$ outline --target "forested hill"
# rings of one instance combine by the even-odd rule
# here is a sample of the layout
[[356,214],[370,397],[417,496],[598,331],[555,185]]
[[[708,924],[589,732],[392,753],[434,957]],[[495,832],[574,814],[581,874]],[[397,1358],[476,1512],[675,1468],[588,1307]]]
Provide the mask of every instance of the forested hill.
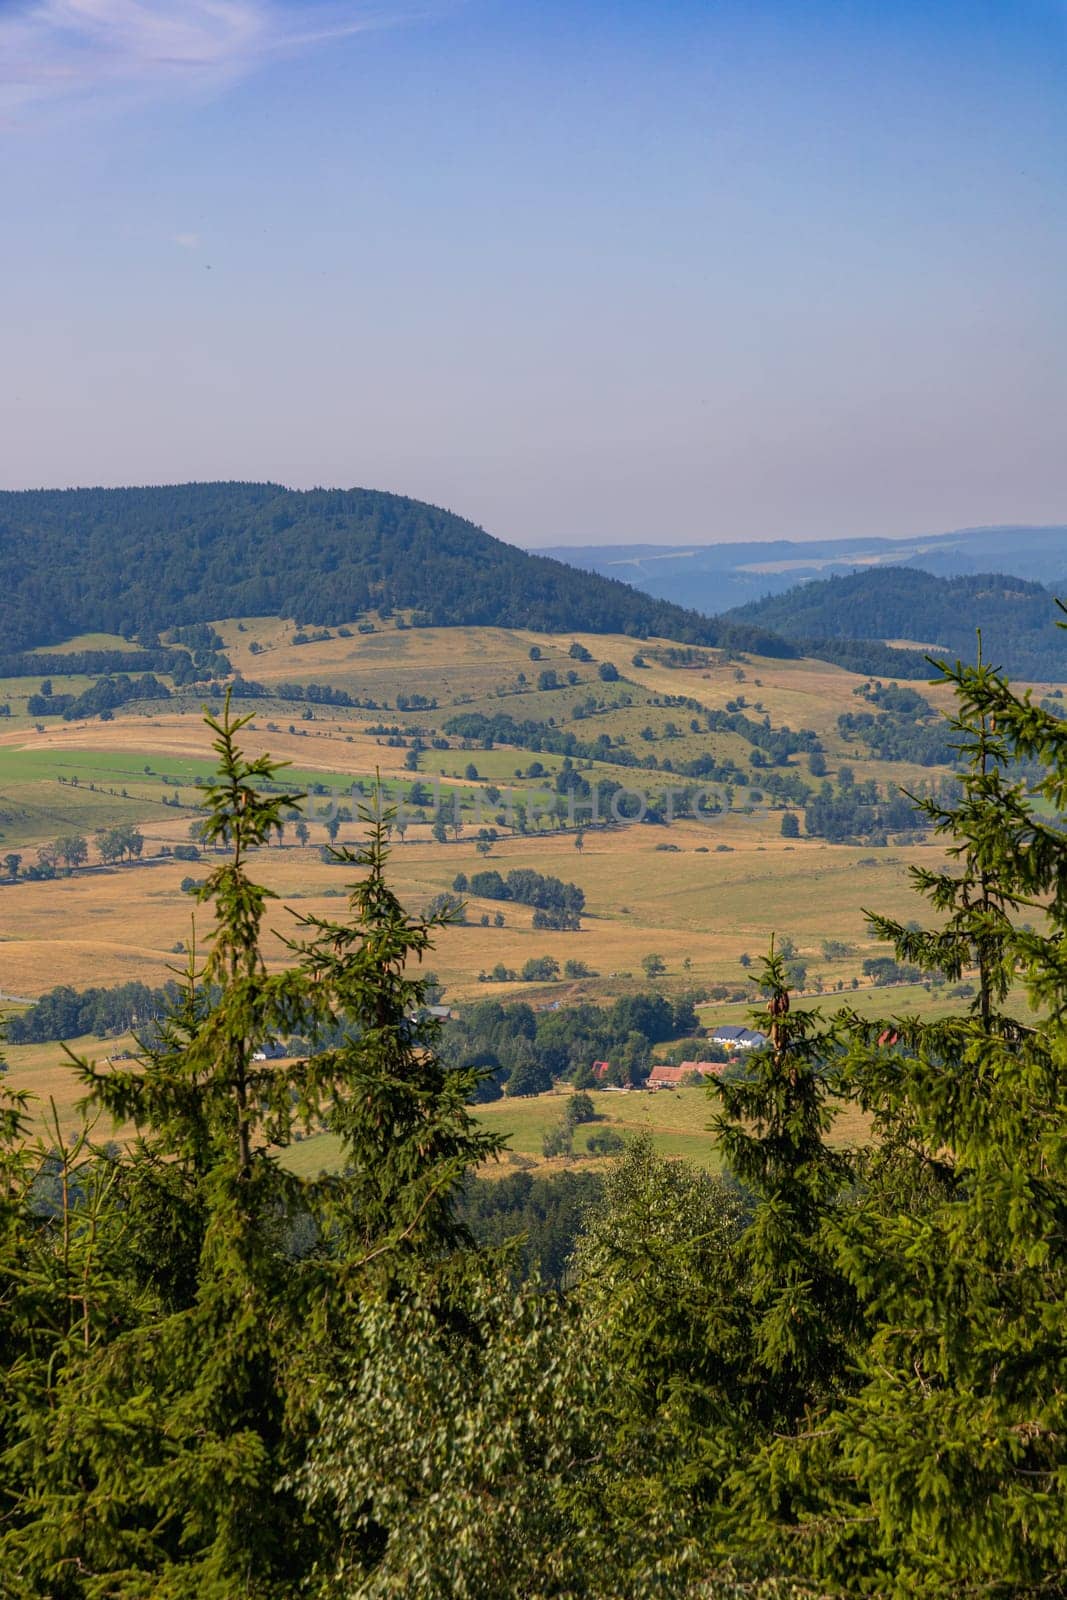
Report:
[[161,628],[234,616],[280,614],[308,624],[337,625],[376,607],[414,609],[427,624],[526,626],[552,631],[584,630],[662,635],[687,643],[730,646],[783,657],[797,654],[794,647],[756,627],[717,622],[614,581],[506,545],[459,516],[407,497],[361,489],[296,492],[272,484],[212,483],[162,487],[0,493],[0,616],[5,650],[28,649],[92,630],[147,635]]
[[941,578],[907,567],[884,567],[852,575],[804,583],[786,592],[730,611],[722,619],[732,624],[771,629],[800,644],[809,639],[904,639],[941,647],[939,653],[966,660],[975,658],[976,629],[981,629],[985,656],[1016,677],[1063,680],[1067,675],[1067,633],[1053,625],[1058,616],[1052,591],[1037,583],[999,574]]

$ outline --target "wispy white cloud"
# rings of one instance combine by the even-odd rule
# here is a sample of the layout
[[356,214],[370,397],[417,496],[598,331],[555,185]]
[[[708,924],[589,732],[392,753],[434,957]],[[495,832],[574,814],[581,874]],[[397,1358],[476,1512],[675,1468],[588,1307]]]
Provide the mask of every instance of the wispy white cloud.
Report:
[[121,101],[214,89],[247,74],[268,59],[414,17],[416,9],[398,4],[374,8],[357,0],[305,4],[295,0],[31,0],[0,11],[0,117],[9,122],[22,120],[30,109],[54,102]]
[[200,242],[200,238],[198,234],[194,232],[178,232],[173,237],[174,243],[183,248],[189,250],[195,250],[199,248]]

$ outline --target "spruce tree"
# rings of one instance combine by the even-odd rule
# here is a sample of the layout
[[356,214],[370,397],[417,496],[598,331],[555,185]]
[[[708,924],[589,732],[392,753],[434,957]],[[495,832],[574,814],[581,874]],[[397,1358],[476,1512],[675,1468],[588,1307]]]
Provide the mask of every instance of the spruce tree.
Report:
[[[38,1297],[33,1294],[28,1221],[29,1196],[34,1170],[27,1140],[27,1097],[0,1084],[0,1371],[4,1375],[0,1387],[0,1519],[8,1518],[17,1489],[17,1478],[10,1470],[8,1454],[18,1435],[18,1397],[14,1375],[22,1368],[31,1351],[31,1333],[40,1311]],[[8,1070],[0,1056],[0,1076]]]
[[[1067,1594],[1067,1222],[1065,1111],[1067,1102],[1067,842],[1060,819],[1067,804],[1067,726],[1013,691],[1001,674],[982,662],[942,669],[959,702],[954,725],[964,766],[957,805],[921,804],[937,830],[949,840],[950,866],[943,871],[913,870],[916,886],[940,916],[926,932],[875,915],[871,923],[902,959],[954,980],[973,971],[977,988],[966,1014],[939,1020],[852,1017],[848,1074],[855,1098],[873,1114],[876,1141],[864,1196],[836,1222],[836,1257],[864,1310],[869,1331],[857,1361],[861,1384],[819,1427],[780,1445],[775,1462],[791,1496],[791,1518],[770,1520],[763,1531],[781,1563],[831,1591],[951,1600],[965,1595],[1052,1596]],[[1011,994],[1018,978],[1032,1014]]]
[[[262,952],[269,893],[249,876],[249,852],[263,844],[294,797],[265,795],[279,768],[268,756],[247,761],[236,742],[245,721],[227,707],[211,727],[220,770],[206,792],[205,839],[225,842],[230,852],[199,890],[215,916],[202,961],[191,955],[183,999],[132,1069],[101,1071],[79,1062],[90,1106],[138,1130],[130,1153],[106,1164],[109,1202],[94,1214],[102,1180],[90,1171],[68,1216],[66,1243],[91,1254],[76,1294],[57,1283],[52,1302],[87,1308],[41,1338],[41,1358],[20,1387],[7,1462],[11,1510],[0,1536],[0,1565],[20,1593],[74,1600],[225,1600],[290,1596],[337,1542],[330,1509],[311,1510],[286,1483],[305,1459],[317,1394],[328,1378],[354,1304],[422,1261],[435,1272],[459,1239],[447,1203],[460,1172],[495,1148],[464,1108],[475,1074],[443,1074],[411,1022],[423,1001],[423,985],[404,968],[429,942],[427,926],[407,917],[385,884],[385,824],[377,823],[359,863],[352,924],[307,923],[292,966],[272,974]],[[337,1177],[302,1182],[279,1159],[297,1133],[314,1128],[338,1134],[345,1168]],[[300,1033],[311,1039],[306,1059],[258,1060],[263,1042]],[[103,1232],[119,1242],[105,1259],[92,1244]]]
[[724,1108],[711,1123],[728,1169],[755,1201],[754,1217],[739,1247],[745,1266],[745,1289],[753,1319],[752,1335],[764,1417],[775,1425],[795,1421],[808,1406],[824,1403],[839,1385],[843,1353],[853,1318],[853,1302],[827,1248],[826,1227],[842,1203],[852,1168],[847,1154],[830,1146],[833,1043],[817,1010],[793,1009],[785,961],[773,943],[757,983],[767,1002],[752,1018],[768,1032],[769,1046],[754,1052],[743,1070],[712,1085]]

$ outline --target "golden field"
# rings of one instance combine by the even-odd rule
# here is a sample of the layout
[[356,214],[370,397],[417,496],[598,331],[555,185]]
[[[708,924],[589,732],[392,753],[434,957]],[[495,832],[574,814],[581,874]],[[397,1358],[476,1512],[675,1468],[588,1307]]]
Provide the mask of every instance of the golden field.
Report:
[[[744,696],[746,714],[819,732],[831,773],[845,759],[859,780],[911,784],[939,776],[938,770],[865,760],[837,734],[837,716],[856,707],[861,678],[818,661],[731,660],[705,649],[693,668],[664,665],[670,642],[578,634],[592,662],[571,659],[572,638],[498,629],[402,629],[378,623],[374,632],[296,646],[292,622],[267,618],[216,623],[235,668],[264,683],[325,683],[390,706],[373,710],[274,701],[241,703],[254,715],[241,740],[249,756],[266,752],[291,764],[283,779],[313,792],[303,808],[311,838],[301,846],[289,826],[281,845],[257,852],[252,871],[274,894],[265,957],[281,964],[301,914],[343,917],[346,869],[322,858],[326,812],[339,802],[356,811],[353,779],[369,789],[377,773],[395,797],[438,778],[493,825],[496,804],[484,796],[487,783],[540,793],[562,765],[562,756],[513,748],[431,747],[448,717],[467,710],[554,721],[590,741],[601,731],[678,765],[700,752],[741,761],[747,749],[739,735],[692,730],[695,708],[722,708]],[[759,956],[774,933],[789,933],[809,967],[809,985],[847,983],[876,952],[863,916],[866,908],[907,919],[923,912],[909,885],[909,865],[937,866],[944,857],[936,840],[850,846],[781,837],[781,809],[747,808],[743,789],[728,814],[705,821],[586,830],[579,852],[573,831],[513,832],[502,825],[487,854],[479,849],[471,812],[458,839],[433,840],[428,820],[413,822],[393,846],[390,870],[402,898],[417,911],[461,873],[529,867],[577,883],[587,896],[580,934],[534,930],[531,909],[510,903],[469,901],[466,925],[441,929],[430,963],[455,1003],[481,996],[547,999],[602,998],[646,986],[641,957],[654,952],[666,961],[665,986],[705,995],[712,986],[744,987],[740,955]],[[17,714],[0,726],[0,860],[12,850],[31,863],[38,847],[61,834],[135,822],[146,840],[140,864],[81,871],[49,881],[0,882],[0,995],[32,998],[61,983],[80,988],[137,979],[157,986],[184,964],[183,948],[210,931],[210,909],[196,906],[181,884],[205,877],[211,861],[184,862],[159,853],[189,842],[200,799],[197,787],[214,765],[196,695],[121,710],[109,721],[33,723]],[[12,1081],[72,1103],[58,1046],[9,1048]],[[583,962],[596,976],[540,988],[522,983],[481,983],[478,975],[545,955]],[[621,765],[608,758],[575,763],[589,774],[653,791],[680,778]],[[536,679],[545,668],[577,675],[577,684],[540,691]],[[827,938],[852,946],[848,960],[829,963],[821,952]],[[434,708],[396,710],[397,694],[437,701]],[[920,989],[907,1002],[925,1010],[945,1003]],[[343,821],[338,843],[358,843],[361,824]],[[122,640],[73,640],[69,648],[120,647]],[[718,1005],[706,1017],[735,1020],[744,1008]],[[596,670],[606,660],[618,667],[619,681],[603,682]],[[918,686],[933,703],[948,707],[944,688]],[[416,733],[425,744],[412,771],[409,744]],[[92,1053],[109,1053],[114,1042],[88,1041]],[[890,1006],[894,995],[871,994],[871,1004]],[[642,726],[653,731],[652,745],[638,742]],[[543,776],[520,778],[536,763]]]

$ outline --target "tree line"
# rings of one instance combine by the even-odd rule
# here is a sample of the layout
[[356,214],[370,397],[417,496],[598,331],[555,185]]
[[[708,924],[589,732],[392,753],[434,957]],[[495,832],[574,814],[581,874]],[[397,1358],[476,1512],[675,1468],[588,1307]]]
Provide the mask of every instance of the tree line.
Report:
[[[873,913],[869,923],[897,961],[952,981],[974,970],[974,994],[956,1016],[825,1014],[797,1005],[777,950],[756,971],[764,1049],[709,1091],[709,1116],[725,1176],[710,1179],[636,1141],[586,1197],[558,1285],[525,1281],[516,1244],[477,1245],[462,1218],[489,1232],[488,1205],[463,1198],[466,1182],[497,1148],[469,1110],[484,1072],[473,1060],[450,1066],[411,1020],[428,988],[412,975],[435,931],[407,915],[388,884],[385,824],[348,860],[354,881],[345,914],[297,918],[288,967],[267,970],[262,945],[266,891],[247,876],[247,853],[276,828],[283,802],[258,788],[277,775],[268,757],[246,760],[229,710],[211,724],[220,761],[207,824],[229,850],[198,892],[214,918],[203,956],[141,1063],[76,1067],[91,1111],[139,1128],[128,1149],[102,1144],[94,1128],[28,1141],[25,1097],[2,1096],[0,1211],[0,1569],[13,1599],[100,1600],[120,1594],[263,1600],[529,1595],[645,1600],[652,1594],[795,1600],[814,1594],[1030,1599],[1067,1593],[1067,1531],[1060,1489],[1067,1467],[1067,1187],[1062,1152],[1067,1070],[1063,831],[1046,819],[1067,787],[1067,729],[985,666],[950,668],[965,762],[958,804],[926,809],[955,855],[953,873],[918,880],[931,906],[925,928]],[[330,1178],[299,1177],[288,1159],[294,1140],[325,1127],[341,1152]],[[300,1020],[308,1038],[329,1023],[332,1044],[295,1061],[257,1061],[258,1045]],[[872,1130],[854,1146],[831,1139],[835,1111],[844,1105]],[[637,1009],[638,1028],[667,1027],[667,1013]],[[1029,789],[1016,776],[1019,757],[1041,768]],[[1030,1008],[1024,1026],[1010,1000],[1020,982]]]
[[577,931],[580,927],[580,917],[585,905],[585,893],[579,886],[550,875],[541,874],[531,869],[522,868],[509,871],[505,877],[493,868],[468,875],[459,873],[452,884],[456,893],[468,893],[477,898],[514,902],[533,907],[546,915],[534,926]]
[[153,648],[134,648],[127,650],[82,650],[57,653],[22,651],[0,656],[0,677],[44,677],[70,675],[104,676],[113,674],[150,673],[169,675],[177,683],[196,681],[201,676],[229,673],[232,669],[228,659],[216,649],[192,651],[186,649],[158,646]]
[[651,765],[651,758],[642,759],[604,733],[591,740],[579,738],[573,731],[549,721],[533,718],[517,719],[506,713],[462,712],[447,719],[442,730],[448,736],[478,744],[481,748],[492,749],[495,744],[504,744],[538,753],[553,753],[580,759],[607,760],[626,766]]
[[117,1036],[172,1014],[181,999],[180,986],[173,980],[160,987],[151,988],[140,982],[130,982],[111,987],[94,987],[79,991],[68,985],[56,986],[23,1013],[9,1018],[6,1025],[7,1038],[14,1044],[34,1044],[68,1040],[91,1034],[101,1038]]
[[121,675],[101,677],[79,694],[53,693],[51,681],[45,680],[39,693],[29,696],[27,702],[28,714],[35,717],[58,715],[69,721],[95,716],[110,717],[115,710],[133,701],[152,700],[168,700],[172,697],[170,689],[151,673],[137,678]]
[[256,680],[238,676],[229,685],[213,681],[207,685],[207,692],[215,699],[222,699],[228,686],[235,699],[272,699],[375,710],[384,709],[383,704],[369,697],[360,697],[327,684],[283,682],[268,686]]
[[711,733],[720,731],[737,733],[755,749],[770,757],[775,765],[785,765],[791,755],[803,751],[809,752],[823,749],[818,735],[811,729],[791,730],[788,725],[773,729],[768,714],[759,720],[746,716],[742,708],[731,710],[709,710],[706,714],[706,726]]
[[[591,760],[651,771],[677,772],[681,777],[744,784],[748,776],[731,757],[720,761],[711,751],[680,762],[650,753],[641,755],[604,731],[591,740],[579,738],[571,729],[537,719],[517,719],[506,713],[473,713],[459,713],[444,722],[444,734],[490,749],[496,744],[505,744],[536,753],[556,753],[573,760]],[[698,731],[703,724],[711,731],[738,732],[753,745],[752,767],[763,773],[768,754],[773,763],[787,764],[789,756],[797,751],[822,749],[817,737],[811,730],[771,729],[769,721],[757,722],[741,713],[714,710],[703,713],[702,720],[691,719],[690,731]],[[582,779],[570,779],[566,788],[579,793]],[[788,791],[790,775],[786,774],[782,780]],[[680,699],[679,704],[696,704]]]
[[[21,878],[32,881],[55,879],[62,865],[68,876],[89,862],[90,849],[89,840],[81,834],[60,835],[54,840],[37,848],[34,862],[27,864],[22,853],[9,852],[2,858],[7,878],[12,884]],[[97,829],[93,837],[100,862],[105,866],[124,861],[132,862],[142,856],[145,841],[140,829],[130,824],[119,824],[112,827]],[[194,845],[165,847],[163,852],[179,859],[194,860],[199,858],[199,849]]]

